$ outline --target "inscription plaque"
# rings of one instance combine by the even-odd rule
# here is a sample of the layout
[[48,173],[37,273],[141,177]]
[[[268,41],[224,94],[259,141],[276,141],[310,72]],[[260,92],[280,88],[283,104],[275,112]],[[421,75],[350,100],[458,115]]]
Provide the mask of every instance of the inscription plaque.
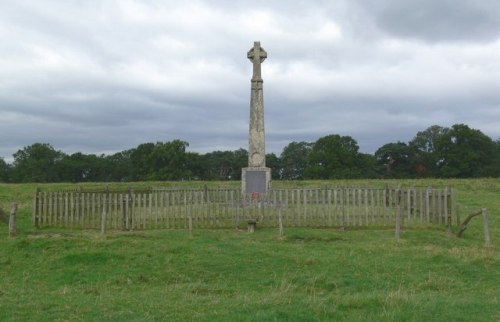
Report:
[[267,188],[266,175],[266,171],[247,171],[246,175],[246,192],[249,193],[257,192],[260,193],[266,193],[267,191],[266,186]]

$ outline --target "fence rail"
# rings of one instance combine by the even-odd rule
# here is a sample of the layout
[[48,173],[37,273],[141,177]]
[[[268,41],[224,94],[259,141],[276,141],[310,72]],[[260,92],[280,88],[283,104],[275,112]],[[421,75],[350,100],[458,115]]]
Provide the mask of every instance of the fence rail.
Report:
[[323,189],[273,189],[267,195],[249,194],[242,194],[239,189],[153,189],[149,191],[101,191],[93,192],[73,191],[49,192],[37,191],[34,198],[33,223],[37,228],[50,227],[61,227],[91,229],[121,229],[129,230],[165,228],[169,229],[190,228],[230,228],[245,225],[247,219],[256,219],[260,226],[277,226],[280,217],[284,226],[308,227],[332,227],[376,225],[381,226],[393,226],[398,214],[405,226],[428,224],[450,225],[455,216],[453,191],[451,189],[413,188],[400,189],[388,188],[325,188]]

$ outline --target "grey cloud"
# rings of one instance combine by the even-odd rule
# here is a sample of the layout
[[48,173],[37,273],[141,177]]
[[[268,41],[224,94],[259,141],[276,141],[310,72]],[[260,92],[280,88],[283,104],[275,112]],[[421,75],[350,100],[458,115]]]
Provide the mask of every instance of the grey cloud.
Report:
[[372,16],[377,26],[388,33],[397,37],[410,37],[432,42],[447,41],[468,41],[472,42],[497,40],[500,36],[500,2],[493,0],[410,0],[406,1],[394,0],[377,0],[364,3],[368,16]]
[[254,40],[260,40],[269,55],[263,66],[267,151],[279,154],[284,146],[292,141],[314,141],[321,136],[336,133],[355,137],[364,152],[373,152],[384,143],[410,140],[416,132],[434,124],[448,126],[454,123],[466,123],[481,129],[494,138],[500,136],[498,123],[500,74],[500,45],[495,42],[496,21],[500,14],[492,1],[478,2],[454,1],[453,12],[449,13],[450,1],[297,1],[292,5],[286,1],[260,1],[250,3],[238,1],[102,1],[98,2],[64,1],[29,1],[15,0],[0,3],[0,52],[3,58],[0,62],[0,155],[8,158],[18,149],[35,142],[47,142],[66,152],[113,153],[134,147],[141,143],[181,139],[189,142],[191,151],[206,152],[221,149],[247,148],[251,65],[245,55]]

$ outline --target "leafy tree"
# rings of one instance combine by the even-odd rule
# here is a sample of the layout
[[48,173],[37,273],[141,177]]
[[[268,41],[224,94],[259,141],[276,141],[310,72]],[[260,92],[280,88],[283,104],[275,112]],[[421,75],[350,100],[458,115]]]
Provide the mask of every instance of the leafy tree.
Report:
[[151,156],[155,147],[155,143],[145,143],[141,144],[135,148],[130,150],[131,179],[134,181],[138,181],[151,179],[151,174],[153,171],[152,167]]
[[9,164],[5,162],[6,161],[2,158],[0,158],[0,182],[9,182],[10,180],[10,172],[11,170]]
[[207,179],[227,180],[232,178],[234,163],[234,153],[231,151],[215,151],[210,153],[205,154],[203,158],[206,166],[205,177]]
[[[384,144],[374,155],[360,153],[357,142],[349,136],[330,135],[320,138],[315,143],[301,142],[291,142],[283,150],[279,157],[272,153],[266,155],[267,166],[271,168],[273,179],[298,180],[308,178],[317,179],[377,177],[382,173],[385,177],[398,178],[431,176],[450,177],[461,177],[500,176],[500,139],[494,141],[478,130],[470,129],[467,125],[458,124],[450,128],[434,125],[418,133],[408,144],[401,142]],[[188,143],[179,139],[168,142],[145,143],[133,148],[109,156],[78,153],[67,155],[54,149],[49,143],[36,143],[26,147],[14,153],[14,163],[10,166],[0,157],[0,182],[53,182],[167,180],[201,179],[208,180],[240,180],[242,168],[248,165],[248,152],[244,149],[232,151],[215,151],[202,155],[186,151]]]
[[[129,163],[125,158],[125,154],[121,156],[123,162],[122,166],[126,167],[130,164],[130,180],[175,180],[188,179],[193,177],[193,173],[190,168],[192,166],[191,162],[194,161],[194,156],[187,153],[186,150],[188,143],[180,140],[174,140],[169,142],[146,143],[140,144],[137,148],[129,150],[130,159]],[[115,155],[115,161],[121,157]]]
[[497,139],[495,142],[495,151],[494,160],[492,166],[490,170],[490,175],[493,177],[500,177],[500,139]]
[[379,177],[379,173],[377,170],[377,161],[374,155],[362,153],[359,153],[358,157],[359,159],[359,164],[361,168],[361,177],[364,178],[377,178]]
[[249,166],[248,165],[248,151],[245,149],[241,148],[233,152],[234,156],[233,158],[234,166],[233,170],[232,179],[236,180],[240,180],[241,178],[242,168]]
[[305,174],[306,178],[318,179],[360,178],[365,166],[366,165],[362,164],[357,143],[351,136],[330,135],[321,138],[316,141],[309,156],[310,166],[306,169]]
[[148,167],[150,171],[147,175],[146,179],[151,180],[174,180],[189,179],[193,177],[193,173],[190,168],[191,167],[190,160],[186,152],[186,149],[189,144],[187,142],[179,140],[175,140],[163,143],[158,141],[154,146],[151,152],[147,158]]
[[297,142],[294,141],[288,144],[283,150],[280,156],[280,162],[281,164],[279,172],[281,179],[290,180],[299,180],[304,179],[304,174],[305,170],[309,165],[309,156],[311,152],[314,145],[313,143],[303,142],[305,141]]
[[85,155],[84,160],[86,166],[84,175],[85,181],[93,182],[104,181],[108,181],[107,169],[108,169],[106,160],[104,155],[98,156],[94,154],[88,154],[90,155]]
[[127,150],[120,152],[114,154],[106,157],[107,173],[107,177],[109,181],[114,181],[118,182],[127,181],[133,180],[133,168],[131,159],[131,155],[134,150]]
[[49,143],[35,143],[14,153],[14,171],[13,175],[16,182],[55,182],[59,181],[59,175],[55,164],[64,157],[64,154],[60,151],[55,150]]
[[490,175],[490,171],[495,160],[495,144],[492,139],[478,130],[469,128],[466,124],[456,124],[436,142],[436,150],[440,158],[438,162],[438,166],[443,177],[481,177]]
[[211,180],[211,179],[222,180],[239,180],[241,177],[241,169],[248,165],[248,153],[245,149],[240,149],[235,151],[215,151],[210,153],[206,153],[202,158],[205,168],[205,172],[203,178]]
[[271,173],[272,179],[279,179],[280,177],[280,159],[273,153],[268,153],[270,154],[266,154],[266,166],[270,168],[271,168]]
[[66,155],[56,163],[56,168],[58,173],[59,181],[72,182],[89,182],[112,181],[109,170],[111,168],[108,164],[107,158],[103,155],[99,156],[93,154],[87,155],[79,152],[71,155]]
[[57,162],[57,169],[59,176],[60,181],[78,182],[87,181],[86,179],[90,170],[89,166],[86,161],[86,155],[79,153],[75,153],[71,155],[66,155]]
[[413,163],[414,169],[418,177],[427,176],[439,176],[439,171],[438,164],[440,157],[436,150],[437,143],[450,129],[446,127],[442,127],[437,125],[433,125],[423,131],[418,132],[414,138],[409,143],[409,145],[414,152],[414,158]]
[[202,178],[204,174],[203,160],[202,157],[199,153],[190,152],[186,152],[186,161],[190,171],[191,172],[191,176],[186,179],[193,180],[198,180]]
[[375,152],[375,157],[380,170],[386,177],[395,178],[405,178],[412,177],[414,173],[412,165],[414,154],[413,149],[405,143],[401,142],[394,143],[389,143],[384,145]]

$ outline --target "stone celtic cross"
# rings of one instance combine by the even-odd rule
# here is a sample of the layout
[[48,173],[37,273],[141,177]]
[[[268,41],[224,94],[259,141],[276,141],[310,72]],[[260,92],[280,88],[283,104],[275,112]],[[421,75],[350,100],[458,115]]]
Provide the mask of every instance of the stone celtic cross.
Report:
[[255,41],[253,47],[247,52],[247,58],[253,63],[253,73],[251,81],[250,111],[249,134],[248,167],[242,169],[242,191],[246,193],[266,193],[270,187],[271,169],[266,167],[265,152],[264,106],[263,95],[263,81],[261,73],[261,64],[267,57],[266,51],[260,46],[260,42]]
[[248,59],[252,61],[253,65],[253,75],[252,80],[262,80],[261,75],[261,64],[267,57],[267,52],[260,46],[260,42],[255,41],[257,42],[254,42],[254,46],[248,51],[247,55]]

